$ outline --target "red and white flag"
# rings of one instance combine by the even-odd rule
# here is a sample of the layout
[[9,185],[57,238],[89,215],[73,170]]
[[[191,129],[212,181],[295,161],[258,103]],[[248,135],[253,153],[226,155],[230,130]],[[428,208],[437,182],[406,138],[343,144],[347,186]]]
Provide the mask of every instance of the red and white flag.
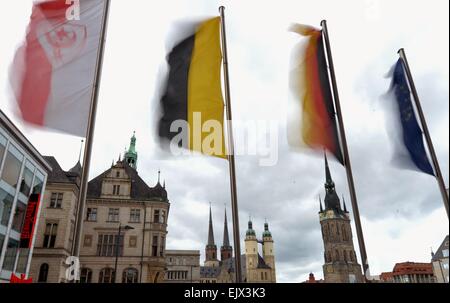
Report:
[[17,51],[10,72],[10,80],[21,115],[24,121],[36,125],[58,130],[85,138],[90,107],[93,93],[97,59],[99,54],[102,25],[106,4],[106,0],[82,0],[78,1],[56,0],[42,0],[33,4],[33,9],[25,40],[22,46]]

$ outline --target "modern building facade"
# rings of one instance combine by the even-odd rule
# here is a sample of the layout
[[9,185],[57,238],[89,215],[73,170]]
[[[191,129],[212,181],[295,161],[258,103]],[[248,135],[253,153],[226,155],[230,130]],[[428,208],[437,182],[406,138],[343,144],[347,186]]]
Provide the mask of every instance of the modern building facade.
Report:
[[36,233],[36,223],[41,207],[41,196],[44,191],[48,173],[52,169],[36,149],[8,118],[0,110],[0,283],[10,281],[12,274],[28,276]]
[[52,166],[52,172],[48,174],[47,184],[42,204],[42,209],[39,221],[30,272],[34,282],[43,283],[63,283],[67,282],[66,272],[67,266],[65,263],[66,259],[70,256],[74,238],[74,233],[81,173],[81,165],[79,162],[72,168],[68,171],[64,171],[54,157],[48,156],[44,159]]
[[[164,282],[166,267],[165,248],[169,210],[170,206],[165,186],[160,183],[160,175],[158,171],[158,183],[153,187],[148,186],[138,173],[137,166],[136,138],[133,134],[128,151],[124,159],[120,159],[107,170],[89,182],[88,187],[80,256],[82,283],[155,283]],[[117,274],[115,272],[117,259]]]
[[436,252],[437,253],[432,253],[432,263],[434,275],[437,283],[449,283],[449,236],[447,235],[442,243]]
[[200,251],[196,250],[166,250],[165,254],[166,262],[165,283],[200,283]]
[[325,201],[325,207],[324,209],[320,200],[320,210],[319,214],[323,241],[324,245],[324,256],[325,264],[323,265],[324,279],[326,283],[364,283],[365,279],[362,273],[361,267],[358,263],[353,242],[349,213],[346,208],[345,201],[342,201],[344,205],[342,209],[340,200],[336,192],[334,183],[332,179],[326,155],[325,156],[325,169],[326,179],[325,188],[326,192]]
[[[262,236],[262,240],[257,240],[256,233],[253,229],[253,223],[249,220],[249,227],[246,233],[245,244],[245,254],[241,255],[241,269],[243,281],[249,283],[276,283],[275,261],[274,242],[267,222],[265,225],[265,230]],[[208,242],[205,248],[205,255],[206,257],[204,265],[200,269],[200,277],[201,283],[235,283],[235,259],[233,256],[233,249],[230,243],[228,228],[227,216],[225,211],[224,231],[223,242],[221,247],[220,260],[218,258],[217,247],[214,240],[214,235],[212,213],[210,208],[208,238]],[[259,252],[258,244],[262,244],[263,257]]]

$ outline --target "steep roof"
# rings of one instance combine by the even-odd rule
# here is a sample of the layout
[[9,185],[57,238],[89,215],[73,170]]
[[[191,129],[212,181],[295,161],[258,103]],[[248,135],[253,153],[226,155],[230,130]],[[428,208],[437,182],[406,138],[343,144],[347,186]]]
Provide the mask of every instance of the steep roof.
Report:
[[[163,201],[167,201],[167,193],[164,187],[158,182],[155,187],[149,187],[134,168],[130,167],[126,161],[118,161],[117,164],[122,164],[126,172],[131,180],[131,190],[130,195],[132,199],[143,200],[149,200],[160,199]],[[111,170],[110,168],[95,178],[91,180],[88,184],[87,198],[93,199],[100,198],[101,194],[102,184],[103,179],[106,177]]]
[[[434,255],[433,254],[432,262],[438,261],[439,260],[445,258],[443,252],[445,250],[449,251],[449,235],[447,235],[442,243]],[[448,259],[448,254],[447,257]]]
[[[201,266],[200,269],[200,274],[201,278],[218,278],[222,272],[223,271],[225,271],[230,274],[235,272],[235,258],[233,257],[223,261],[219,267],[211,267]],[[246,257],[245,255],[241,255],[241,265],[243,278],[245,281],[246,263]]]
[[262,269],[271,269],[271,267],[267,265],[261,255],[258,252],[258,263],[257,268]]
[[66,173],[61,167],[57,161],[53,156],[43,156],[43,157],[47,163],[51,166],[52,170],[52,171],[48,173],[48,177],[47,182],[52,183],[72,183],[68,177],[67,177]]

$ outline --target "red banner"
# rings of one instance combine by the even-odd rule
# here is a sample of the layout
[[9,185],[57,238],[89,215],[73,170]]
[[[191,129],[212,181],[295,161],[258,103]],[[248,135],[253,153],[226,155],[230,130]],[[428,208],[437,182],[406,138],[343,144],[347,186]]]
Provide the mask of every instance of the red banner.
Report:
[[33,236],[36,224],[39,207],[40,199],[40,194],[32,194],[29,199],[26,212],[24,225],[21,233],[20,244],[20,248],[31,248]]
[[20,278],[15,275],[16,274],[11,274],[10,283],[16,283],[27,284],[31,284],[32,282],[32,278],[26,279],[24,273],[23,275],[22,273]]

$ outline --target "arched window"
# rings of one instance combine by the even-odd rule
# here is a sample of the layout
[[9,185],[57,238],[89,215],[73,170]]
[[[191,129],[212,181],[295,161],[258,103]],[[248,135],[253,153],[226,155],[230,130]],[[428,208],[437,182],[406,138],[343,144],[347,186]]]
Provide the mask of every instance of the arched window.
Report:
[[332,262],[332,258],[331,253],[329,250],[327,253],[327,263]]
[[335,250],[335,259],[336,261],[340,261],[340,255],[338,250]]
[[123,271],[122,279],[122,283],[137,283],[138,281],[138,270],[134,268],[128,268]]
[[49,269],[49,265],[47,263],[43,263],[40,267],[38,281],[40,283],[46,283],[47,281]]
[[80,274],[80,283],[91,283],[92,281],[92,270],[88,268],[82,268]]
[[115,281],[115,274],[113,269],[111,268],[104,268],[100,271],[99,276],[99,283],[114,283]]

